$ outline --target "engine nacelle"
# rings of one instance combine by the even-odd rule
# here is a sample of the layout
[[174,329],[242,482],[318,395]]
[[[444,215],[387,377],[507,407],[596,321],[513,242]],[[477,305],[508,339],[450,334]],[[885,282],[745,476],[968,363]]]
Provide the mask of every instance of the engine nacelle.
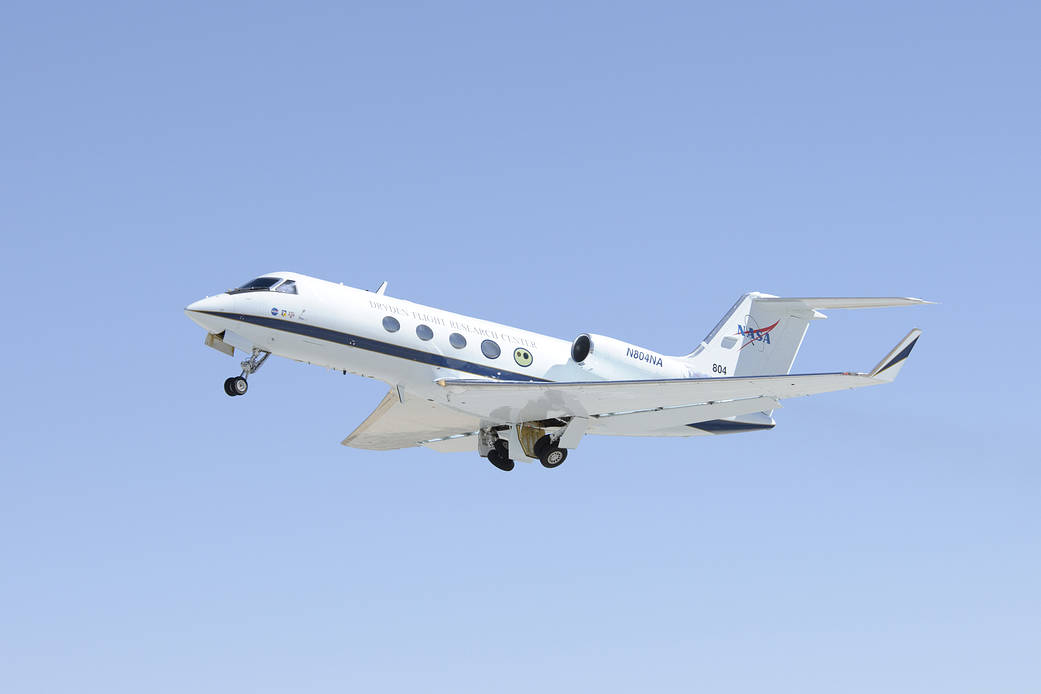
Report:
[[687,378],[691,373],[688,365],[684,361],[670,357],[609,337],[593,334],[581,334],[573,341],[571,349],[571,359],[583,369],[601,378],[610,380],[660,378]]

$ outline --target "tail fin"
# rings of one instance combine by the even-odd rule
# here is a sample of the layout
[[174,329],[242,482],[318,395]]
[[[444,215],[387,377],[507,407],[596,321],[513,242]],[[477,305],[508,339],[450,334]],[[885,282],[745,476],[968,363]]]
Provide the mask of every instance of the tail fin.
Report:
[[893,297],[867,298],[784,298],[756,292],[751,292],[742,296],[698,347],[686,357],[694,371],[708,375],[745,376],[778,375],[789,373],[811,320],[827,318],[817,309],[849,309],[915,305],[932,303],[920,299]]

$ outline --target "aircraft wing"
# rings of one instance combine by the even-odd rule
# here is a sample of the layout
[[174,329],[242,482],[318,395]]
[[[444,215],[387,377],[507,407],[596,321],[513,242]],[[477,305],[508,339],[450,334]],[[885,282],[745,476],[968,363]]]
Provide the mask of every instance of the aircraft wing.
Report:
[[[891,382],[916,343],[921,331],[914,329],[869,373],[833,373],[744,377],[574,382],[521,382],[478,380],[438,380],[438,384],[445,388],[448,406],[469,413],[486,421],[510,423],[569,417],[594,417],[660,411],[665,415],[670,409],[698,405],[713,405],[755,399],[762,403],[770,401],[881,384]],[[768,404],[756,409],[771,409]]]
[[[405,393],[401,398],[396,390],[391,390],[372,413],[349,435],[342,441],[342,445],[373,450],[388,450],[425,445],[444,452],[475,449],[476,441],[468,436],[480,428],[480,418],[451,409]],[[470,440],[457,440],[465,437],[457,435],[466,435]]]
[[363,423],[342,441],[343,446],[379,450],[424,446],[443,452],[467,451],[476,449],[476,433],[483,423],[509,424],[559,418],[594,418],[610,431],[635,435],[680,425],[775,409],[781,399],[881,384],[894,380],[922,331],[912,330],[871,372],[683,379],[570,382],[530,382],[479,380],[438,380],[446,392],[446,404],[436,403],[392,389]]

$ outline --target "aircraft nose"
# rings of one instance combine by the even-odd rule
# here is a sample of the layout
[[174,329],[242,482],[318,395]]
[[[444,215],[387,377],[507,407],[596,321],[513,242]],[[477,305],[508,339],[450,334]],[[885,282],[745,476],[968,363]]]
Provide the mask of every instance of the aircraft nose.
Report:
[[221,301],[221,295],[217,296],[213,296],[198,300],[188,305],[185,309],[186,312],[194,312],[199,313],[223,310],[225,301]]
[[204,298],[189,304],[184,310],[188,317],[201,326],[207,329],[211,329],[214,317],[213,313],[227,312],[231,310],[232,306],[232,297],[226,294],[213,296]]

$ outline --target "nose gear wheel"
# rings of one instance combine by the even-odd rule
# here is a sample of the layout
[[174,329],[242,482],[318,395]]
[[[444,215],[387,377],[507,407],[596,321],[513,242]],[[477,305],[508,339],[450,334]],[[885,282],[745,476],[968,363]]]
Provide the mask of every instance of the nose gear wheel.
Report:
[[257,371],[264,363],[271,353],[257,348],[253,348],[251,355],[249,358],[241,362],[242,371],[239,376],[226,379],[224,383],[224,389],[226,394],[230,396],[236,396],[243,395],[248,391],[247,377]]

